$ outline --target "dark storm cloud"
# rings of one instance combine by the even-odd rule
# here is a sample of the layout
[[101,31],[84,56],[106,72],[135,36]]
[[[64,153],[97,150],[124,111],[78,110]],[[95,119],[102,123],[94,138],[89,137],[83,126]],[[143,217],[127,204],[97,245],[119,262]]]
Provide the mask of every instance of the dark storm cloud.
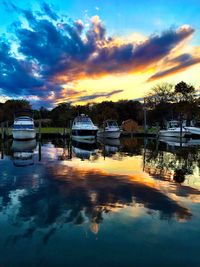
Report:
[[[39,97],[43,101],[53,101],[48,98],[49,94],[53,92],[55,97],[54,101],[62,96],[63,85],[70,81],[75,81],[85,77],[97,77],[106,74],[124,73],[138,71],[143,71],[167,56],[173,49],[188,37],[193,34],[194,29],[190,28],[171,29],[159,35],[152,35],[144,42],[139,44],[129,43],[120,44],[116,45],[112,38],[107,36],[105,27],[96,15],[91,20],[89,28],[85,28],[82,22],[78,20],[74,22],[61,17],[46,3],[42,1],[41,8],[41,13],[19,8],[11,2],[4,0],[4,5],[7,10],[16,12],[24,16],[28,22],[28,27],[18,22],[13,23],[14,30],[14,37],[19,48],[16,56],[8,44],[8,40],[3,40],[0,45],[0,61],[1,66],[0,75],[0,88],[7,96],[11,96],[15,95],[19,96],[30,95]],[[111,96],[114,92],[108,92],[104,93],[98,93],[88,96],[80,96],[79,99],[83,101],[95,99],[104,96]],[[195,59],[190,59],[188,54],[176,60],[183,60],[186,67],[192,64]]]

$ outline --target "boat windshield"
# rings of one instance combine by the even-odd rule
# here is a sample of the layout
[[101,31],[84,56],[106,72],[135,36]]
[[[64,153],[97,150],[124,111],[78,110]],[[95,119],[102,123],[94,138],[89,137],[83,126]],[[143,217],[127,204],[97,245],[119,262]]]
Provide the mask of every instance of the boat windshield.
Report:
[[18,130],[21,129],[34,129],[34,125],[30,124],[16,125],[15,123],[13,126],[13,129],[17,130],[16,129]]
[[81,117],[78,117],[75,119],[74,124],[81,124],[79,123],[91,125],[92,123],[91,119],[89,117],[83,116],[79,116]]
[[176,128],[180,126],[178,121],[170,121],[169,124],[169,128]]
[[15,117],[14,123],[20,122],[24,122],[33,123],[33,119],[29,117],[17,117],[16,119]]
[[113,127],[118,127],[118,123],[117,125],[116,121],[108,121],[107,124],[108,126]]

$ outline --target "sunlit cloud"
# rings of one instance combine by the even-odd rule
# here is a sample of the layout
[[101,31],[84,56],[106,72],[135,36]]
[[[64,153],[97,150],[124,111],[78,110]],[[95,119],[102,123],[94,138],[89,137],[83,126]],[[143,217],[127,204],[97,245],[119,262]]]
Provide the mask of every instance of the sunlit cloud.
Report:
[[[199,63],[200,59],[199,47],[193,48],[189,47],[188,43],[196,31],[190,25],[183,25],[178,28],[171,28],[160,33],[146,36],[138,32],[134,32],[127,36],[110,36],[101,18],[97,15],[88,18],[88,26],[80,19],[73,21],[62,16],[53,8],[45,2],[42,2],[40,11],[34,11],[22,9],[8,1],[4,1],[4,5],[9,12],[17,12],[24,23],[14,22],[12,26],[12,34],[15,40],[15,54],[12,49],[13,44],[9,39],[1,38],[0,49],[1,64],[0,81],[0,87],[3,94],[9,97],[24,97],[31,96],[35,103],[45,103],[49,106],[65,101],[76,103],[95,101],[102,101],[108,97],[115,99],[141,97],[150,87],[149,81],[153,82],[166,77],[173,77]],[[106,85],[104,81],[108,79],[121,82],[119,84],[112,82]],[[92,85],[89,89],[85,85],[85,81],[91,81]]]

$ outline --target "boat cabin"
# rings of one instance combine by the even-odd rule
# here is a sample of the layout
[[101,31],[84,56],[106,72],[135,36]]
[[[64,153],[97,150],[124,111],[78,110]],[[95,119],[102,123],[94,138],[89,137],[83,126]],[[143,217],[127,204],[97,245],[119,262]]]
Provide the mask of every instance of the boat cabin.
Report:
[[15,118],[13,126],[13,129],[24,129],[22,128],[34,129],[34,120],[31,118],[27,116],[23,116]]
[[73,122],[73,126],[82,124],[87,125],[93,125],[93,123],[91,119],[86,115],[85,114],[81,114],[81,115],[76,117]]
[[104,128],[119,128],[119,127],[116,121],[114,120],[106,120],[103,125]]
[[180,127],[180,122],[176,120],[170,120],[172,121],[168,121],[167,124],[167,129],[172,128],[176,128]]

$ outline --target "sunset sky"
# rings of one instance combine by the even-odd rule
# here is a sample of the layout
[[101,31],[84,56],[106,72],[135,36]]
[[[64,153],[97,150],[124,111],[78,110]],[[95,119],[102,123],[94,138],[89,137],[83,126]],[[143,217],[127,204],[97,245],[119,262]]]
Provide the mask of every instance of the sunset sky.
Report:
[[90,102],[98,102],[106,100],[135,99],[142,97],[156,84],[167,82],[175,84],[183,80],[194,85],[196,89],[200,89],[200,0],[142,0],[138,1],[130,0],[69,0],[65,1],[59,0],[38,1],[30,0],[0,0],[0,31],[1,35],[0,48],[0,102],[13,98],[24,98],[29,100],[34,107],[44,106],[50,108],[61,102],[71,102],[75,104],[84,104]]

